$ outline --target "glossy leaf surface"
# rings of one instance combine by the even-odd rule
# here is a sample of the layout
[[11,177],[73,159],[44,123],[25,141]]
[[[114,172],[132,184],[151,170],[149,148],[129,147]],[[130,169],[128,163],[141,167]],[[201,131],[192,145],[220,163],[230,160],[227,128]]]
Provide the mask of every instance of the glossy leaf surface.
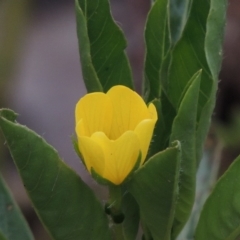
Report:
[[13,121],[13,117],[6,118],[6,116],[14,116],[13,112],[9,110],[1,110],[0,115],[0,127],[5,137],[12,156],[17,167],[27,192],[39,217],[54,240],[60,240],[97,239],[106,240],[110,239],[110,232],[108,228],[108,223],[107,218],[100,203],[96,198],[91,190],[72,169],[69,168],[59,157],[56,151],[39,136],[28,128]]

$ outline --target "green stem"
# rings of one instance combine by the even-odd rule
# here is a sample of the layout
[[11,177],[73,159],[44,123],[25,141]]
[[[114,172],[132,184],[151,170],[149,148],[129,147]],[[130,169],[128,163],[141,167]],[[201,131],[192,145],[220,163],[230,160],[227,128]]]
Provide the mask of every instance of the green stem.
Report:
[[124,217],[121,207],[122,201],[122,191],[121,186],[109,186],[109,199],[108,206],[111,213],[112,218],[113,222],[113,226],[112,228],[114,237],[113,235],[113,238],[115,240],[125,240],[123,226],[122,222]]
[[123,226],[122,222],[121,224],[114,224],[113,227],[114,240],[125,240]]
[[117,212],[117,211],[121,212],[122,193],[121,186],[109,186],[109,203],[111,210],[113,210]]

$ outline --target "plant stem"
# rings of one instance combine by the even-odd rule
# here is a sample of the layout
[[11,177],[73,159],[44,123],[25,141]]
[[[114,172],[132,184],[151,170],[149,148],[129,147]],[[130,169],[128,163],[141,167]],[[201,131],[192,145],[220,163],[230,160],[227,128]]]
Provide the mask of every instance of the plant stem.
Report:
[[109,201],[108,203],[112,218],[113,222],[113,226],[112,228],[114,237],[113,235],[113,238],[115,240],[125,240],[123,226],[122,222],[124,217],[121,209],[122,199],[122,191],[121,186],[109,186]]
[[125,240],[123,228],[123,224],[122,223],[120,224],[114,224],[113,227],[114,240]]
[[109,186],[109,206],[113,214],[114,213],[120,213],[121,211],[122,194],[121,186]]

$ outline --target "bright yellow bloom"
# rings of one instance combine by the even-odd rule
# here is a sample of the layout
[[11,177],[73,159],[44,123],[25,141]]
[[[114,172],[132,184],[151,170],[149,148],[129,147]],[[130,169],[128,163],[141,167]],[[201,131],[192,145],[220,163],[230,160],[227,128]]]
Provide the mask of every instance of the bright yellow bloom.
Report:
[[149,146],[152,136],[154,127],[157,120],[157,113],[154,105],[152,103],[147,107],[142,98],[137,93],[126,87],[121,85],[112,87],[107,93],[98,92],[90,93],[81,98],[77,104],[75,109],[76,125],[76,131],[78,139],[78,145],[86,166],[90,174],[92,168],[102,177],[117,185],[121,184],[134,167],[141,152],[141,160],[140,165],[142,165],[146,157]]

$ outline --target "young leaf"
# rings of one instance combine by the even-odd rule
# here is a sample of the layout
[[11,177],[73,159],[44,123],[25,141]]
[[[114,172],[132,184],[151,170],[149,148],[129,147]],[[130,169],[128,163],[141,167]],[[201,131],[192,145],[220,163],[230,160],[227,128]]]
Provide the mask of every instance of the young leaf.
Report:
[[159,72],[161,68],[162,62],[166,54],[170,47],[169,29],[168,22],[168,0],[157,0],[153,5],[148,15],[145,33],[146,51],[145,67],[144,82],[144,92],[145,98],[147,102],[151,101],[155,98],[159,98],[161,93],[160,81]]
[[197,111],[198,97],[200,85],[201,75],[201,71],[199,71],[198,74],[194,75],[194,79],[189,81],[193,82],[189,87],[184,96],[182,100],[176,117],[174,120],[172,127],[172,132],[170,138],[170,142],[177,140],[181,142],[182,156],[180,169],[181,169],[180,177],[179,182],[179,194],[176,208],[172,234],[174,239],[177,236],[186,222],[190,214],[194,201],[195,192],[196,176],[196,155],[195,146]]
[[217,239],[234,240],[239,239],[240,235],[240,183],[240,157],[238,157],[225,173],[219,180],[207,200],[203,208],[197,227],[195,235],[196,240],[208,239],[217,240]]
[[[0,176],[0,232],[10,240],[22,239],[27,240],[33,240],[34,238],[21,212],[19,208],[15,202],[1,175]],[[1,235],[0,238],[1,240]]]
[[110,239],[110,233],[107,218],[100,203],[91,190],[72,169],[69,168],[59,157],[56,151],[39,136],[35,133],[24,126],[5,118],[6,114],[3,113],[8,110],[2,110],[0,113],[0,127],[5,137],[12,156],[17,167],[27,192],[39,217],[54,240],[95,239],[106,240]]
[[177,195],[180,155],[180,147],[179,142],[176,142],[174,146],[166,149],[166,150],[158,153],[151,158],[138,170],[136,172],[132,179],[128,184],[129,190],[136,200],[139,206],[141,219],[146,228],[148,229],[150,234],[154,240],[169,240],[171,232],[172,225]]
[[87,1],[83,0],[76,0],[77,34],[78,32],[79,46],[83,76],[88,92],[92,92],[96,90],[101,91],[101,86],[104,92],[108,91],[113,85],[124,85],[133,88],[132,76],[131,71],[127,57],[124,51],[126,47],[126,41],[122,32],[116,24],[111,16],[109,4],[108,0]]

